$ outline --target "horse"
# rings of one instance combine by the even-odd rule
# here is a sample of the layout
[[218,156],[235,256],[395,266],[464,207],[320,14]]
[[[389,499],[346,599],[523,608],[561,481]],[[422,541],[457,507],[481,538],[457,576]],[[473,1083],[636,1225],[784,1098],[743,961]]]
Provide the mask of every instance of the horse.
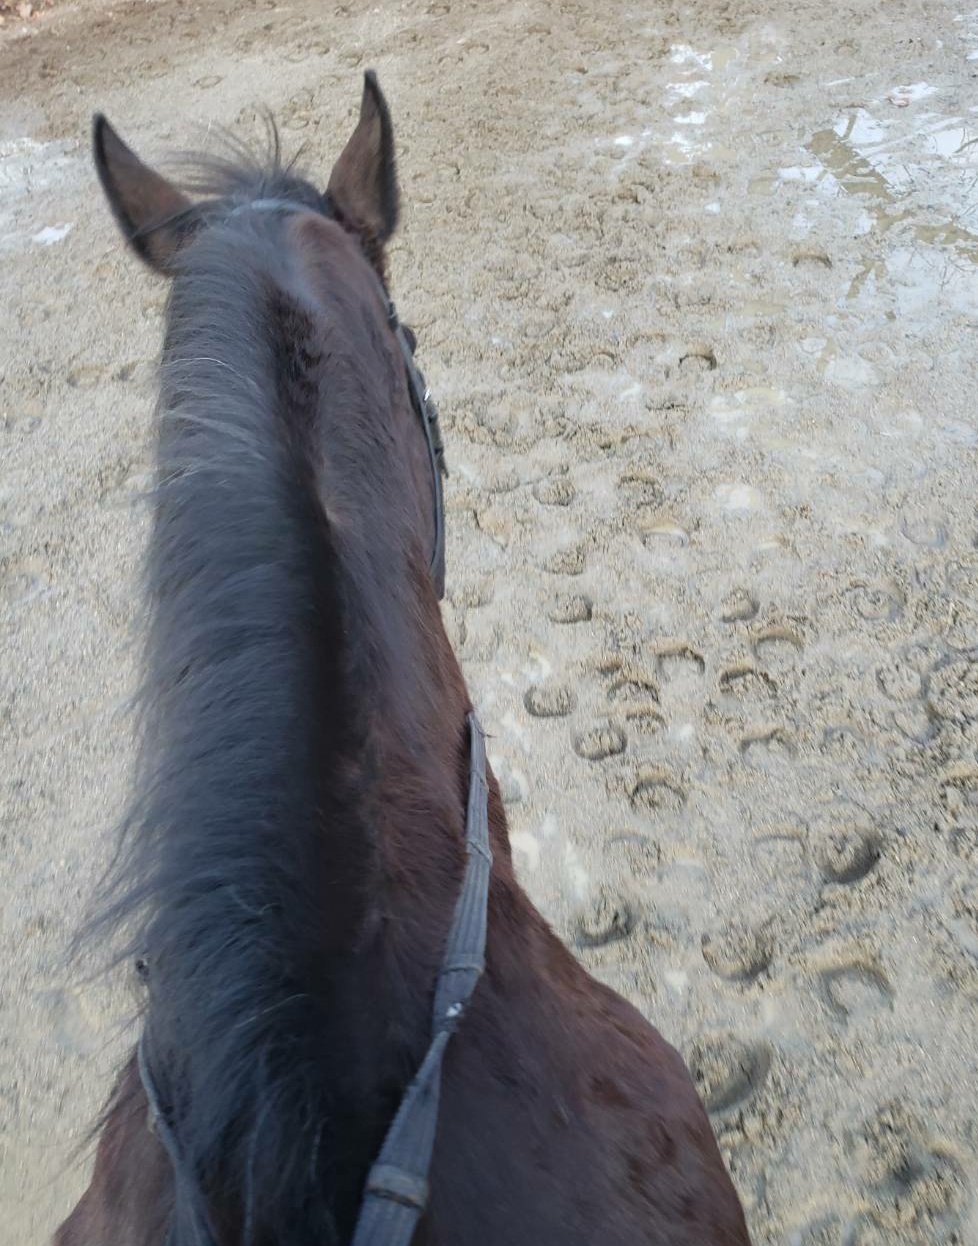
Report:
[[94,164],[128,247],[169,285],[155,427],[156,478],[146,572],[147,624],[138,757],[116,874],[95,929],[125,932],[125,955],[139,953],[146,983],[141,1040],[124,1065],[98,1124],[92,1181],[53,1239],[57,1246],[331,1246],[349,1243],[428,1246],[750,1246],[744,1215],[703,1106],[681,1057],[631,1004],[589,976],[532,905],[515,877],[503,804],[439,606],[445,571],[438,420],[387,290],[386,246],[398,223],[399,197],[391,116],[374,72],[367,73],[357,120],[322,192],[282,158],[276,131],[262,157],[237,146],[173,181],[143,163],[100,114],[93,121]]

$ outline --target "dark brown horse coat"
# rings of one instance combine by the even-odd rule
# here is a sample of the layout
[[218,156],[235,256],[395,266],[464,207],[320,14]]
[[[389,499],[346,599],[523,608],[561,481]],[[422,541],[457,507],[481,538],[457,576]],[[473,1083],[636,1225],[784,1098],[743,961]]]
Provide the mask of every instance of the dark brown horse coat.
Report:
[[[383,275],[383,246],[396,225],[397,195],[389,115],[373,76],[368,74],[359,125],[334,169],[326,198],[273,160],[212,162],[197,183],[205,198],[196,202],[138,161],[102,119],[95,122],[96,165],[124,235],[148,264],[172,278],[162,370],[156,502],[149,560],[149,628],[142,763],[110,920],[134,929],[133,946],[149,955],[150,988],[144,1021],[161,1053],[187,1180],[206,1204],[222,1246],[325,1246],[350,1240],[367,1171],[428,1043],[432,990],[463,869],[469,696],[441,619],[427,564],[432,538],[430,465],[370,266]],[[429,1207],[415,1238],[419,1246],[748,1246],[745,1220],[683,1060],[630,1004],[589,977],[544,923],[515,880],[498,786],[491,780],[490,813],[493,854],[486,971],[447,1057]],[[56,1236],[57,1246],[160,1246],[171,1223],[174,1246],[193,1242],[169,1160],[148,1124],[146,1095],[130,1059],[104,1117],[91,1186]],[[249,211],[249,204],[275,196],[307,212]]]

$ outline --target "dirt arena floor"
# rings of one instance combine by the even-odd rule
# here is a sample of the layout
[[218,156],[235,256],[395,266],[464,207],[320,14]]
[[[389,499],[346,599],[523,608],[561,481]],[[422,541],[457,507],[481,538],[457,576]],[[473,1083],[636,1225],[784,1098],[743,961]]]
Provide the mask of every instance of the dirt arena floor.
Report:
[[266,102],[311,169],[324,175],[350,128],[365,67],[378,68],[399,136],[405,215],[393,262],[394,290],[441,403],[450,456],[448,621],[487,726],[526,888],[592,971],[632,999],[688,1057],[761,1246],[978,1245],[978,376],[978,12],[950,0],[571,3],[406,0],[370,8],[305,1],[92,2],[0,27],[0,709],[0,1244],[41,1246],[82,1188],[89,1163],[72,1159],[125,1047],[136,988],[126,977],[85,985],[64,950],[106,861],[130,763],[136,584],[145,531],[148,436],[163,289],[124,254],[94,181],[87,146],[90,112],[99,107],[149,157],[199,141],[213,123],[251,134]]

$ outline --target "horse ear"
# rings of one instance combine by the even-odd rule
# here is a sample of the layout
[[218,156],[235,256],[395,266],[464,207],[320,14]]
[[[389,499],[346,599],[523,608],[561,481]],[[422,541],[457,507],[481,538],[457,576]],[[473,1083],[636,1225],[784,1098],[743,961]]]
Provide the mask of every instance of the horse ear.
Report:
[[328,185],[328,192],[343,216],[354,226],[382,245],[391,237],[397,227],[399,204],[392,125],[388,108],[373,70],[366,72],[358,124],[333,168]]
[[195,223],[192,202],[182,191],[140,161],[101,114],[96,114],[93,123],[93,155],[99,178],[114,216],[126,240],[141,259],[158,272],[170,273],[174,258],[192,231]]

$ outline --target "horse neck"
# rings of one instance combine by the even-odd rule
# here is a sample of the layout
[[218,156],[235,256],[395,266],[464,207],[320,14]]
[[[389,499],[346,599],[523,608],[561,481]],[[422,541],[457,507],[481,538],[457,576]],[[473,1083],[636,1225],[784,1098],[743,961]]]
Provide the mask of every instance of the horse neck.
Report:
[[[391,501],[397,487],[376,462],[363,480],[340,479],[340,466],[367,462],[348,440],[370,412],[339,411],[337,394],[381,402],[384,371],[348,348],[362,374],[331,375],[293,307],[269,302],[268,252],[253,265],[229,264],[216,243],[174,287],[163,373],[157,497],[149,560],[151,610],[142,778],[131,815],[126,895],[115,916],[141,918],[138,936],[151,956],[151,1000],[147,1021],[160,1062],[181,1089],[179,1130],[189,1171],[214,1173],[215,1188],[248,1189],[251,1206],[270,1227],[306,1204],[343,1220],[358,1198],[365,1171],[426,1038],[430,992],[462,867],[466,697],[421,555]],[[322,1155],[322,1170],[310,1170],[308,1155]]]

